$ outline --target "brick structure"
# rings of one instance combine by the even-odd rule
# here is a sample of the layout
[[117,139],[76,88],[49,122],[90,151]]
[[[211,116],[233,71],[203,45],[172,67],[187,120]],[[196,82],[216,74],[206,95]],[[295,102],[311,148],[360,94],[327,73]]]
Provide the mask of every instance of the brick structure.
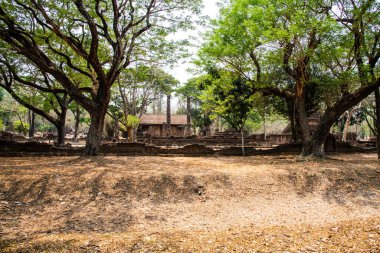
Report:
[[154,115],[150,115],[144,114],[140,119],[140,124],[137,130],[138,137],[164,137],[169,131],[171,134],[171,136],[177,137],[181,137],[185,136],[185,131],[187,123],[187,115],[171,115],[170,132],[167,126],[167,118],[166,114]]

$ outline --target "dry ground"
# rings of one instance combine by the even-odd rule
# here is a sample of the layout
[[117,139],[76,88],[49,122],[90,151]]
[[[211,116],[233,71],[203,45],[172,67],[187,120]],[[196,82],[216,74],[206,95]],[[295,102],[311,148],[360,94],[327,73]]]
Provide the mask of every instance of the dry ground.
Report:
[[327,161],[300,161],[294,156],[230,157],[208,157],[198,158],[176,157],[119,157],[111,156],[92,158],[66,157],[44,157],[0,158],[0,252],[248,252],[380,252],[380,164],[372,154],[331,156]]

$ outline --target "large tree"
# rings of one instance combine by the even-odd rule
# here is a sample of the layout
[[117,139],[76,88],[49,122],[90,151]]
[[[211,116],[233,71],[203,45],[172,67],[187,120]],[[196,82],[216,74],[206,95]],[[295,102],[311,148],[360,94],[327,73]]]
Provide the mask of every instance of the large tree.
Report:
[[[230,5],[222,10],[220,20],[215,21],[215,28],[208,36],[208,40],[201,52],[202,63],[207,65],[209,61],[224,67],[234,69],[251,81],[254,90],[267,94],[279,96],[288,102],[293,108],[295,118],[300,130],[303,147],[302,156],[312,155],[320,157],[325,157],[324,143],[332,125],[344,112],[354,106],[380,86],[380,80],[376,75],[376,71],[370,71],[378,66],[379,42],[378,38],[379,6],[375,1],[353,2],[330,1],[326,3],[321,0],[308,1],[290,0],[269,0],[265,1],[247,0],[233,0]],[[321,123],[315,133],[311,134],[307,121],[307,103],[312,101],[307,96],[307,90],[316,90],[325,99],[320,106],[322,114]],[[338,9],[338,14],[333,13]]]
[[[165,41],[166,34],[184,26],[189,27],[191,15],[199,10],[200,0],[175,0],[171,1],[161,0],[145,0],[137,1],[129,0],[111,1],[97,0],[93,1],[85,0],[42,1],[30,0],[15,0],[13,1],[1,1],[0,6],[0,39],[8,44],[10,49],[27,58],[42,71],[46,73],[59,82],[71,98],[83,107],[90,114],[91,122],[85,149],[85,154],[94,156],[98,153],[102,135],[104,120],[111,94],[111,88],[124,68],[128,67],[132,62],[143,60],[154,55],[148,50],[160,50],[171,45]],[[84,84],[92,88],[91,93],[84,92],[80,89]]]

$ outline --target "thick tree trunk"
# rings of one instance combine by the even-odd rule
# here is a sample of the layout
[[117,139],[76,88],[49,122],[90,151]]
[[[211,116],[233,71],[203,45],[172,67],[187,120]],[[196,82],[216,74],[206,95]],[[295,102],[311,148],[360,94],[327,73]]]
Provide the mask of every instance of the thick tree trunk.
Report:
[[66,134],[65,127],[65,123],[60,122],[60,124],[56,126],[58,134],[57,139],[57,146],[61,147],[65,145],[65,132]]
[[58,134],[57,141],[57,146],[61,147],[65,145],[65,140],[66,130],[65,126],[66,120],[67,111],[67,107],[62,107],[61,115],[59,115],[59,118],[58,125],[56,126]]
[[311,141],[311,135],[306,112],[305,105],[305,96],[304,91],[300,96],[296,98],[295,105],[295,109],[297,113],[298,119],[298,123],[300,130],[301,134],[302,146],[302,151],[301,155],[304,156],[308,156],[312,154],[313,146],[312,142]]
[[326,158],[325,148],[325,144],[326,136],[325,137],[321,137],[316,140],[316,142],[313,142],[312,151],[311,156],[324,159],[325,158]]
[[167,108],[166,112],[167,120],[166,124],[167,130],[167,136],[170,137],[172,135],[171,130],[171,95],[169,95],[171,94],[167,95]]
[[331,108],[328,108],[325,112],[320,121],[320,123],[312,137],[312,144],[311,149],[312,147],[311,154],[309,155],[320,158],[325,158],[326,156],[325,149],[325,145],[326,139],[329,133],[330,133],[330,129],[334,123],[344,112],[344,108],[337,107],[338,109],[339,110],[335,110]]
[[297,116],[295,108],[294,102],[287,102],[288,106],[290,123],[292,139],[293,142],[296,143],[299,141],[299,131],[297,125]]
[[78,135],[80,120],[80,110],[77,106],[75,114],[75,118],[74,135],[73,140],[74,142],[78,142]]
[[102,138],[102,136],[104,124],[105,115],[106,115],[107,106],[103,106],[97,110],[90,113],[91,122],[89,130],[86,141],[86,147],[85,145],[84,155],[87,156],[94,156],[98,155]]
[[33,138],[34,137],[35,129],[35,113],[33,111],[29,110],[28,112],[29,126],[29,132],[28,134],[29,138]]
[[376,89],[375,92],[376,111],[376,121],[377,139],[377,143],[378,159],[380,159],[380,93],[379,89]]
[[132,143],[133,141],[134,143],[134,132],[132,127],[128,127],[127,129],[128,135],[128,142]]

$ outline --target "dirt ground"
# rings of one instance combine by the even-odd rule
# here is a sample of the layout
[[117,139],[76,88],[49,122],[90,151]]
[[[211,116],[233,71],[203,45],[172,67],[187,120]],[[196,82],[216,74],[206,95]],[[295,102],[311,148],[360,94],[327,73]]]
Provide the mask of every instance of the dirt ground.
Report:
[[109,156],[92,158],[72,157],[18,157],[0,158],[0,252],[380,252],[380,164],[374,154],[334,155],[324,161],[301,161],[295,156],[227,157],[125,157]]

